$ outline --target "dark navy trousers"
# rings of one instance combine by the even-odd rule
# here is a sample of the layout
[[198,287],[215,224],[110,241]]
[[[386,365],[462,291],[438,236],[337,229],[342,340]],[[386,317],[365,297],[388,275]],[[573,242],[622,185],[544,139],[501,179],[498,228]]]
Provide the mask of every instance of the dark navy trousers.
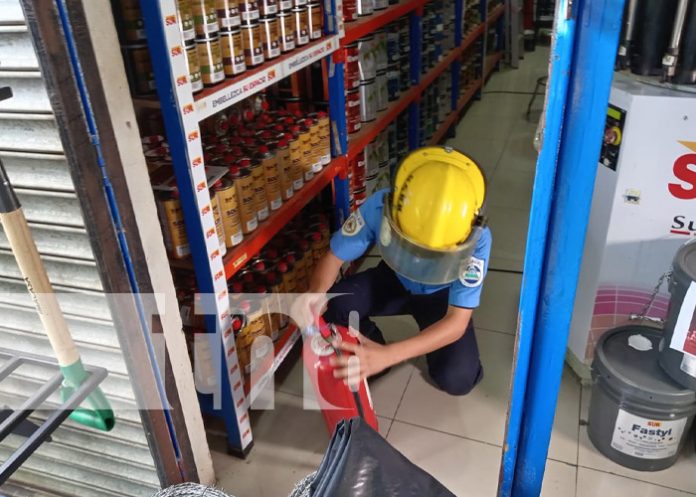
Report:
[[[379,265],[342,280],[334,285],[328,293],[345,294],[331,299],[324,317],[329,322],[347,326],[350,313],[356,310],[360,319],[360,333],[377,342],[384,343],[384,339],[376,324],[368,318],[375,316],[413,315],[421,331],[445,316],[448,308],[448,288],[426,295],[414,295],[406,290],[392,269],[388,267],[384,261],[380,261]],[[466,395],[482,379],[483,373],[472,320],[463,336],[455,342],[427,355],[428,370],[433,381],[440,389],[452,395]]]

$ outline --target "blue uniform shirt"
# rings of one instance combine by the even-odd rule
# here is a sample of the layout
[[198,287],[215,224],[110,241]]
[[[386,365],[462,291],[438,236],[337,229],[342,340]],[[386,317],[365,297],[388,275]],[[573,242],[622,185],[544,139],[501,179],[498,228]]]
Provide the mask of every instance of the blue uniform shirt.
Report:
[[[342,229],[333,234],[330,245],[332,252],[343,261],[352,261],[362,256],[373,243],[378,240],[384,205],[384,197],[389,190],[385,189],[376,192],[345,222]],[[479,305],[483,279],[487,271],[492,239],[489,228],[485,228],[480,236],[471,260],[479,267],[484,267],[478,278],[470,278],[458,279],[449,284],[441,285],[432,285],[416,282],[396,273],[403,286],[412,294],[428,294],[449,287],[449,304],[457,307],[474,308]]]

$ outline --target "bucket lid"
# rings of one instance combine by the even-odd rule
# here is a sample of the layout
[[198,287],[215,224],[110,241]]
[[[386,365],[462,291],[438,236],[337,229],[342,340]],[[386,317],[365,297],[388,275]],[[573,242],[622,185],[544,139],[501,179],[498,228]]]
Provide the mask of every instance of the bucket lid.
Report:
[[696,242],[690,241],[682,246],[676,253],[673,263],[673,276],[687,287],[691,281],[696,281]]
[[645,326],[627,325],[607,331],[602,337],[597,345],[595,358],[592,365],[593,376],[600,376],[610,387],[624,396],[650,404],[689,406],[696,403],[696,392],[683,388],[666,375],[658,363],[660,339],[664,336],[660,331]]

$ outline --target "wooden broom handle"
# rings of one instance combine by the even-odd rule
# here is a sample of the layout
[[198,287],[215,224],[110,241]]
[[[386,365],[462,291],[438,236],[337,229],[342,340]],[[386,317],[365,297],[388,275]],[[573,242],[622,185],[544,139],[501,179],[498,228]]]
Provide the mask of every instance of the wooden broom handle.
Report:
[[70,366],[79,360],[79,354],[72,338],[39,254],[22,210],[18,209],[7,213],[0,212],[0,220],[29,291],[35,303],[40,318],[60,366]]

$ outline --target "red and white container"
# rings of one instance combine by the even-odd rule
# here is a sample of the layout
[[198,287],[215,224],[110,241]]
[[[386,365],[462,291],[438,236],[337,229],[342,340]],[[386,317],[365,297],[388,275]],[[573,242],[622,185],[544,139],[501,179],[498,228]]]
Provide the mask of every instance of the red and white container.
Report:
[[346,125],[348,134],[353,134],[360,130],[361,126],[361,119],[360,92],[357,88],[346,92],[345,101],[346,99]]

